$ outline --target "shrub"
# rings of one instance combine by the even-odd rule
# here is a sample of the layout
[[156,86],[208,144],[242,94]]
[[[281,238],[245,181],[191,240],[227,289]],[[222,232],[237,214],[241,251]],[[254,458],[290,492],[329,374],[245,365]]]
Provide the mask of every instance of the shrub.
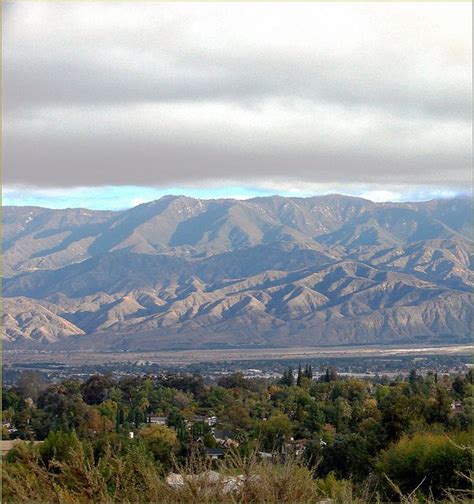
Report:
[[418,486],[426,495],[431,491],[436,499],[441,497],[446,489],[453,488],[459,489],[468,488],[469,482],[461,473],[468,474],[472,466],[472,439],[468,432],[454,435],[450,438],[443,434],[425,433],[417,433],[411,437],[405,435],[381,454],[378,469],[382,475],[386,475],[403,493],[410,493]]
[[58,461],[64,461],[69,459],[72,451],[76,450],[80,447],[80,442],[75,433],[69,433],[60,431],[58,432],[50,432],[47,437],[41,445],[39,449],[39,452],[44,463],[47,464],[54,459]]

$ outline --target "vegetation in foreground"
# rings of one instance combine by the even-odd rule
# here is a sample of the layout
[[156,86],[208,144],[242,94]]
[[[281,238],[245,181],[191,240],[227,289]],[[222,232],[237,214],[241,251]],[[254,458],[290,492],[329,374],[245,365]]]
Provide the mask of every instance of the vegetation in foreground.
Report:
[[41,444],[19,443],[4,457],[2,470],[3,502],[54,502],[58,503],[229,502],[319,502],[329,499],[338,502],[472,502],[472,372],[455,376],[417,376],[414,371],[407,380],[371,380],[340,379],[332,369],[315,381],[309,366],[295,374],[288,369],[279,382],[243,378],[239,373],[223,376],[217,384],[206,384],[200,376],[170,374],[117,379],[98,374],[83,382],[69,381],[47,386],[37,382],[34,375],[25,375],[16,386],[3,390],[3,436],[12,438],[40,440]]

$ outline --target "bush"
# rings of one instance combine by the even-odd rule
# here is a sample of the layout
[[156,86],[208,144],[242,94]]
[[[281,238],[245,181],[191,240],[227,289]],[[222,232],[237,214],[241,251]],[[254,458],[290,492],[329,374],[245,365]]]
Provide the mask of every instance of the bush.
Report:
[[427,494],[431,491],[436,499],[443,496],[445,490],[452,488],[461,489],[469,487],[469,481],[461,473],[468,474],[472,467],[472,438],[469,433],[462,433],[454,435],[449,438],[444,434],[422,433],[417,433],[411,437],[405,435],[381,454],[378,469],[382,475],[386,475],[405,494],[411,493],[419,485],[420,490]]
[[320,491],[327,497],[335,500],[338,502],[352,502],[352,486],[350,482],[346,480],[340,480],[336,479],[334,472],[330,472],[325,478],[321,478],[317,480],[317,484]]
[[44,463],[47,464],[54,459],[58,461],[66,461],[71,457],[71,453],[79,448],[80,442],[75,433],[69,433],[58,431],[60,432],[50,432],[47,437],[41,445],[39,449],[39,452]]

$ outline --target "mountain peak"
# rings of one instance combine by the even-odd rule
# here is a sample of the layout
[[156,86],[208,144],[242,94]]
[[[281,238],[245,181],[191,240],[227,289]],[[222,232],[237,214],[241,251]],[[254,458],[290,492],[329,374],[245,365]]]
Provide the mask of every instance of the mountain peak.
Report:
[[97,212],[90,210],[49,210],[11,207],[4,210],[4,294],[9,309],[4,313],[5,336],[11,344],[85,345],[91,348],[128,344],[150,349],[176,347],[182,340],[195,347],[208,343],[290,345],[295,341],[307,345],[388,342],[396,340],[466,338],[469,333],[473,307],[470,293],[474,284],[470,254],[472,235],[470,204],[463,200],[383,204],[336,194],[309,198],[262,197],[243,201],[229,199],[207,200],[172,194],[122,212]]

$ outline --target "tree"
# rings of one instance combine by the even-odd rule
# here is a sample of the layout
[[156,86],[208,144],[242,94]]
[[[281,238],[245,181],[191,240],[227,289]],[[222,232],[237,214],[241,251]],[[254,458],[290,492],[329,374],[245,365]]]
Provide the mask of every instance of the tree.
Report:
[[335,413],[336,415],[335,424],[337,432],[345,429],[351,417],[352,409],[350,405],[347,400],[342,397],[338,397],[335,402]]
[[167,419],[167,426],[172,427],[176,430],[187,427],[186,426],[186,419],[178,410],[174,409],[169,412]]
[[375,398],[380,404],[386,396],[390,393],[390,387],[385,384],[381,384],[377,386],[375,394]]
[[108,395],[109,399],[117,403],[119,403],[122,401],[123,395],[122,391],[116,386],[113,386],[109,391]]
[[323,381],[327,382],[336,381],[337,379],[337,374],[336,370],[332,367],[327,367],[325,373],[323,380]]
[[2,388],[2,407],[4,411],[7,410],[18,411],[25,408],[26,404],[24,398],[18,390]]
[[435,391],[434,397],[429,399],[426,414],[426,420],[430,423],[436,423],[434,422],[445,424],[447,423],[451,407],[451,401],[445,388],[441,385],[437,385]]
[[416,369],[412,369],[409,374],[409,378],[408,378],[410,385],[412,388],[416,388],[417,383],[418,379]]
[[178,440],[175,431],[164,425],[150,425],[140,429],[138,436],[144,441],[146,446],[153,454],[156,460],[158,461],[166,467],[170,467],[172,454],[178,449]]
[[80,384],[76,381],[68,380],[66,381],[49,387],[39,395],[37,403],[38,408],[42,409],[46,415],[45,420],[49,427],[49,430],[62,430],[68,432],[73,430],[80,431],[84,423],[88,411],[88,407],[83,401],[80,391]]
[[464,379],[460,376],[456,376],[453,381],[452,386],[453,391],[455,392],[456,396],[458,399],[462,399],[465,397],[466,393],[467,380]]
[[292,386],[295,384],[294,373],[293,369],[290,365],[283,373],[283,375],[280,381],[280,384],[288,386]]
[[217,383],[218,385],[227,389],[249,389],[249,380],[245,379],[242,372],[236,372],[226,375],[222,376]]
[[313,401],[306,409],[307,414],[304,420],[303,425],[310,433],[319,432],[325,420],[324,414],[321,410],[317,402]]
[[247,430],[251,428],[252,424],[252,420],[249,414],[248,408],[241,404],[235,404],[235,405],[228,407],[220,418],[224,423],[228,423],[232,428],[244,429]]
[[97,408],[101,415],[107,417],[113,424],[114,422],[115,424],[117,415],[118,405],[115,401],[108,399],[97,406]]
[[86,411],[83,424],[81,426],[81,433],[88,437],[93,437],[109,432],[113,431],[113,423],[107,416],[101,415],[99,411],[95,407],[89,406]]
[[217,414],[221,413],[234,402],[233,396],[229,390],[219,386],[210,388],[203,396],[202,401],[203,406],[207,408],[211,408]]
[[192,424],[191,429],[191,433],[193,440],[196,440],[204,435],[205,426],[203,421],[199,421]]
[[280,448],[287,439],[291,436],[292,428],[292,424],[288,416],[280,412],[270,417],[267,421],[261,423],[263,438],[263,443],[265,447],[269,449]]
[[367,469],[371,464],[370,456],[367,442],[361,435],[353,433],[347,434],[336,434],[335,439],[321,450],[322,455],[322,460],[318,469],[321,474],[325,476],[331,472],[334,472],[338,478],[353,478],[360,481],[367,477]]
[[301,387],[302,381],[302,371],[301,364],[299,364],[298,367],[297,377],[296,384],[299,387]]
[[474,383],[474,371],[471,367],[466,374],[466,379],[469,384],[473,385]]
[[81,391],[83,399],[87,404],[94,405],[99,404],[107,399],[108,399],[108,391],[113,387],[114,383],[113,378],[109,375],[93,375],[85,382],[81,386]]
[[123,408],[121,404],[117,409],[116,416],[116,432],[119,433],[125,421],[125,413]]
[[286,369],[283,372],[282,376],[279,381],[279,384],[284,385],[288,385],[288,373]]

